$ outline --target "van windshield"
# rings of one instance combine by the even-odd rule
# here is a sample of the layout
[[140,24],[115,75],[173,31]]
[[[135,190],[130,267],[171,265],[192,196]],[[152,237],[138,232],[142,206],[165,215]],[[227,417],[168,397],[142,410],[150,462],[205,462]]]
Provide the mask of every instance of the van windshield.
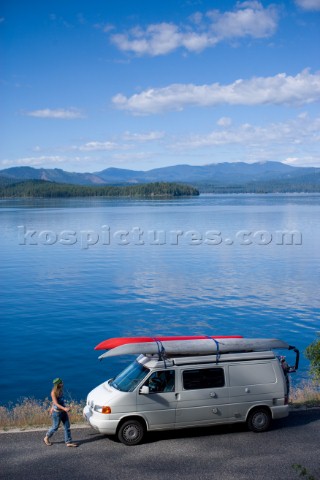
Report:
[[132,392],[136,387],[145,377],[149,372],[150,370],[145,367],[136,361],[131,364],[124,370],[113,379],[110,383],[110,385],[118,390],[125,392]]

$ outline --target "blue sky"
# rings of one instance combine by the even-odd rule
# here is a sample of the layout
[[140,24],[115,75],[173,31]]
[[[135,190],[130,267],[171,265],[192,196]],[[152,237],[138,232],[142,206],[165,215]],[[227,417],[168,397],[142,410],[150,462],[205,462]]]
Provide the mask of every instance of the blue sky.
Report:
[[68,171],[93,172],[112,167],[146,170],[163,166],[179,164],[203,165],[210,163],[243,161],[251,163],[272,160],[299,166],[320,166],[319,144],[320,140],[320,79],[319,56],[320,34],[320,0],[253,1],[161,0],[45,0],[4,0],[0,3],[1,67],[1,131],[0,168],[29,165],[34,167],[61,168]]

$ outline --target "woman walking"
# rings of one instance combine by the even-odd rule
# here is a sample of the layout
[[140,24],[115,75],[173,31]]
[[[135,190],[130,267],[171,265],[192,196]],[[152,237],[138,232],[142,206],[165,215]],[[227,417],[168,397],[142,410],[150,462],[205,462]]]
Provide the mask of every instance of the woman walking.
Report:
[[64,428],[64,434],[65,442],[67,447],[77,447],[78,445],[72,441],[71,435],[70,424],[68,413],[70,411],[70,407],[65,407],[65,402],[63,396],[63,382],[60,377],[53,380],[53,388],[51,392],[52,402],[51,415],[52,413],[52,427],[48,431],[44,438],[44,442],[47,446],[51,446],[50,438],[57,431],[62,421]]

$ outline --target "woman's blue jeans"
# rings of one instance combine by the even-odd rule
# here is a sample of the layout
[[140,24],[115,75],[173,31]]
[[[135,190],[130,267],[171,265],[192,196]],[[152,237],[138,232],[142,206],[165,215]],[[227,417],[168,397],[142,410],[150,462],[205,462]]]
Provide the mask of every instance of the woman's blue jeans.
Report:
[[47,435],[48,439],[49,438],[57,431],[62,421],[64,428],[64,435],[65,443],[69,443],[72,442],[70,424],[69,418],[67,412],[62,411],[56,412],[58,411],[54,411],[52,415],[52,423],[53,421],[52,427],[48,430]]

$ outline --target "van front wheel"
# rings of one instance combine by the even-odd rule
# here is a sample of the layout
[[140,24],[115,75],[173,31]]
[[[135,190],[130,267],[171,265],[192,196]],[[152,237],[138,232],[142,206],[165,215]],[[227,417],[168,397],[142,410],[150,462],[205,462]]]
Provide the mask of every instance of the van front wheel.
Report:
[[128,445],[136,445],[140,443],[144,437],[145,429],[143,425],[140,421],[132,419],[124,422],[120,427],[118,431],[118,438],[123,444]]
[[271,422],[271,416],[270,411],[264,408],[260,408],[253,410],[249,415],[247,421],[247,425],[249,429],[250,430],[254,432],[263,432],[269,429]]

